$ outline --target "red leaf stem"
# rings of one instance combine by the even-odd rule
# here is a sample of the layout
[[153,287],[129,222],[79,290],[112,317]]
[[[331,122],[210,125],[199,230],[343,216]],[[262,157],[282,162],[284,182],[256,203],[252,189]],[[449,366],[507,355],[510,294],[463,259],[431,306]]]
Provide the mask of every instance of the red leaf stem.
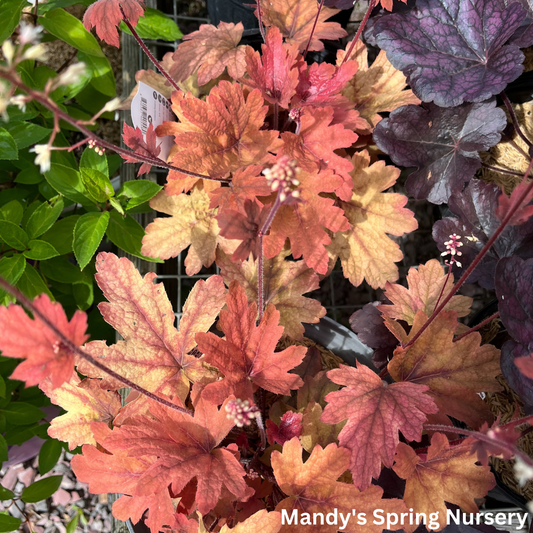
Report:
[[317,15],[316,15],[310,35],[305,49],[302,56],[303,56],[304,61],[308,52],[317,23],[324,3],[324,0],[320,0],[320,4],[318,7]]
[[478,330],[499,316],[499,312],[497,312],[492,315],[474,327],[471,328],[462,334],[454,338],[453,342],[456,342],[473,332]]
[[374,8],[376,4],[376,0],[371,0],[368,8],[362,21],[361,22],[357,32],[352,42],[350,47],[345,55],[341,65],[345,63],[349,58],[352,52],[366,25],[371,13]]

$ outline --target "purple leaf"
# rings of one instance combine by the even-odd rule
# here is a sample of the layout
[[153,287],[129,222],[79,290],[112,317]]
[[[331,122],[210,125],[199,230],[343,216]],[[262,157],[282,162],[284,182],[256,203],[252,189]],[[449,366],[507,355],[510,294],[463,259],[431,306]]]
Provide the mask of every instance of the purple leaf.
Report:
[[515,360],[521,357],[528,357],[531,353],[525,346],[514,341],[508,341],[503,344],[501,352],[501,368],[503,376],[509,385],[519,396],[525,405],[533,405],[533,380],[524,375],[516,365]]
[[533,5],[527,0],[505,0],[506,6],[513,2],[518,2],[524,9],[527,13],[527,17],[513,35],[508,43],[518,46],[520,48],[526,48],[533,45]]
[[[433,237],[442,253],[446,249],[444,242],[449,241],[449,236],[455,233],[460,236],[463,245],[460,249],[462,256],[458,259],[462,264],[461,268],[454,265],[453,271],[456,276],[460,276],[471,263],[498,227],[500,222],[494,213],[498,204],[498,198],[501,192],[497,186],[475,179],[470,182],[465,191],[450,198],[448,206],[457,217],[447,217],[435,223],[433,227]],[[477,282],[482,286],[488,289],[494,289],[494,275],[498,261],[502,258],[514,255],[525,259],[533,256],[533,218],[519,226],[507,226],[477,267],[469,277],[467,283]]]
[[[378,370],[385,368],[392,357],[394,350],[398,345],[398,341],[384,324],[383,318],[381,313],[373,303],[369,303],[359,310],[352,314],[349,320],[351,328],[362,342],[374,350],[372,357],[372,361]],[[374,302],[378,305],[382,302]]]
[[495,106],[497,102],[493,99],[489,101],[475,104],[469,103],[453,109],[440,108],[432,103],[423,106],[407,105],[394,110],[389,117],[379,122],[374,131],[373,140],[381,150],[390,155],[395,164],[408,167],[417,167],[418,170],[409,175],[406,184],[407,192],[418,199],[426,198],[431,202],[436,204],[445,203],[452,194],[459,193],[481,165],[478,151],[487,150],[498,143],[501,137],[500,133],[507,124],[505,113]]
[[501,92],[507,84],[516,79],[523,71],[523,55],[516,44],[506,44],[523,22],[526,15],[524,8],[516,2],[506,7],[504,0],[419,0],[415,8],[406,13],[391,14],[383,17],[376,23],[374,33],[378,46],[387,51],[387,57],[394,67],[403,71],[413,91],[421,100],[445,107],[456,106],[464,102],[479,102]]
[[518,342],[526,346],[530,345],[533,349],[533,259],[525,260],[515,256],[502,259],[499,263],[496,270],[496,282],[495,286],[498,302],[500,317],[508,333]]
[[351,9],[354,5],[356,1],[357,0],[325,0],[324,2],[324,6],[326,7],[338,9],[343,10]]

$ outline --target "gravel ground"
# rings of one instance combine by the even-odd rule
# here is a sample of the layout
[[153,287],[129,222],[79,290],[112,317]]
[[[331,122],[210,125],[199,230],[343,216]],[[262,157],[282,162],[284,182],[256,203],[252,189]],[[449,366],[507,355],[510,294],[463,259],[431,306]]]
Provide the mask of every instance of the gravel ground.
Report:
[[112,529],[111,505],[106,495],[93,495],[88,493],[88,485],[77,481],[70,467],[71,454],[63,452],[58,464],[48,473],[43,477],[38,474],[38,457],[0,470],[0,477],[2,486],[19,494],[28,486],[39,479],[53,475],[63,475],[63,479],[59,490],[46,500],[36,503],[25,503],[21,501],[0,501],[0,511],[7,510],[13,516],[22,520],[26,517],[29,523],[24,523],[20,531],[26,533],[67,533],[66,525],[77,515],[79,516],[78,525],[71,533],[77,532],[92,533],[109,533]]

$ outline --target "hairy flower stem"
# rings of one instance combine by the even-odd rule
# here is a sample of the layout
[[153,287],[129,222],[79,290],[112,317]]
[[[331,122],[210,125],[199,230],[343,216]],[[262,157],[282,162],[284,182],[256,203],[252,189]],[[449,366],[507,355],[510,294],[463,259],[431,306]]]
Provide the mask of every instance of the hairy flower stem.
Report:
[[350,47],[345,55],[341,65],[348,61],[349,57],[351,54],[367,23],[371,13],[374,8],[376,4],[376,0],[370,0],[369,6],[362,21],[361,22],[357,32],[352,42]]
[[309,50],[310,44],[311,44],[313,35],[317,25],[321,10],[322,10],[324,2],[324,0],[320,0],[320,5],[319,3],[318,9],[313,25],[307,44],[305,50],[302,54],[304,61]]
[[141,154],[122,148],[102,139],[88,129],[79,121],[71,117],[46,96],[42,93],[31,89],[22,82],[15,73],[0,70],[0,77],[5,79],[26,93],[30,97],[44,106],[54,113],[54,115],[75,127],[89,139],[95,140],[99,146],[136,160],[138,162],[147,163],[154,166],[176,171],[189,176],[224,183],[229,183],[230,179],[219,178],[215,178],[190,171],[171,165],[156,157]]
[[[533,189],[533,179],[524,189],[520,195],[513,200],[506,214],[498,227],[482,249],[474,259],[470,265],[465,271],[461,277],[439,306],[435,308],[432,314],[410,341],[401,347],[406,349],[413,345],[435,319],[459,289],[465,282],[498,238],[509,223],[513,215],[521,206]],[[523,178],[526,179],[533,165],[533,158],[532,158]]]
[[29,311],[49,328],[60,340],[62,344],[72,352],[125,385],[125,386],[137,391],[150,399],[170,408],[188,415],[193,416],[193,413],[187,409],[179,406],[165,399],[161,398],[139,386],[108,368],[74,343],[64,334],[38,309],[34,305],[32,301],[0,276],[0,287],[12,295]]
[[259,29],[264,43],[266,43],[266,36],[265,29],[262,18],[262,12],[260,2],[260,0],[256,0],[257,13]]
[[470,436],[480,441],[497,446],[500,448],[521,459],[529,466],[533,468],[533,460],[515,446],[502,439],[482,433],[462,428],[456,428],[452,426],[442,425],[424,424],[423,429],[430,431],[434,431],[448,433],[452,432]]
[[471,328],[465,332],[455,338],[454,338],[453,342],[456,342],[468,335],[480,329],[486,325],[490,323],[499,316],[499,312],[497,312],[492,315],[474,327]]
[[435,309],[438,306],[444,292],[445,288],[452,273],[453,265],[454,264],[450,264],[447,275],[441,290],[439,296],[435,305]]
[[263,254],[263,237],[268,231],[279,208],[282,204],[280,198],[281,190],[278,190],[278,194],[270,212],[263,226],[259,230],[257,234],[259,238],[260,246],[260,251],[258,259],[258,323],[262,320],[264,309],[264,272],[263,263],[264,259]]
[[483,167],[500,173],[522,177],[524,177],[522,173],[501,168],[484,163],[481,163]]
[[529,147],[533,147],[533,143],[526,137],[521,128],[518,121],[516,114],[512,105],[504,91],[501,91],[500,95],[510,115],[516,132]]
[[266,447],[266,443],[267,443],[265,427],[263,421],[262,415],[260,415],[255,419],[260,433],[261,439],[261,450],[264,450]]
[[121,5],[119,5],[122,14],[123,20],[126,25],[141,48],[146,55],[153,64],[167,80],[176,91],[182,91],[177,84],[161,65],[146,46],[143,41],[139,36],[130,22],[128,18],[125,14],[123,9]]

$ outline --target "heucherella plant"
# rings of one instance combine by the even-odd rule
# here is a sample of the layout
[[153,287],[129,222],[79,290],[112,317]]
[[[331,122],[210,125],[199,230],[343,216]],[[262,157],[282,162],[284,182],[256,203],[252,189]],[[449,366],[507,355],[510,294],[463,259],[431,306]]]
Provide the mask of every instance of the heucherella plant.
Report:
[[[342,0],[258,0],[255,9],[263,42],[259,51],[241,43],[243,24],[203,25],[160,62],[150,53],[137,32],[145,10],[141,0],[97,0],[84,14],[85,34],[92,28],[108,45],[119,46],[118,24],[129,30],[160,72],[139,71],[135,80],[167,97],[175,119],[144,128],[123,125],[125,149],[99,137],[92,128],[98,118],[124,105],[114,97],[82,119],[68,108],[69,90],[93,63],[79,61],[35,88],[26,74],[28,62],[44,61],[46,48],[36,42],[41,29],[21,24],[17,38],[4,41],[0,77],[0,111],[6,120],[34,106],[49,117],[50,131],[25,146],[53,190],[83,207],[86,226],[74,230],[74,256],[82,270],[90,263],[111,221],[126,228],[131,200],[164,214],[142,229],[136,255],[164,261],[188,250],[184,266],[189,277],[216,263],[221,273],[193,285],[176,328],[172,304],[154,272],[142,277],[129,259],[101,251],[95,258],[95,279],[105,299],[98,307],[105,321],[121,336],[117,342],[87,338],[85,314],[80,309],[68,317],[52,291],[34,298],[16,279],[0,280],[0,287],[23,304],[0,308],[0,349],[4,357],[23,359],[11,377],[39,387],[65,413],[51,421],[48,434],[82,451],[71,460],[75,474],[94,493],[120,493],[112,511],[119,520],[144,521],[152,532],[260,532],[413,531],[421,521],[427,530],[443,530],[452,504],[471,514],[496,482],[488,458],[513,459],[520,484],[533,478],[533,461],[518,445],[531,419],[517,415],[503,424],[479,394],[501,391],[500,372],[526,405],[533,406],[533,183],[530,179],[533,143],[504,90],[523,73],[523,49],[533,45],[533,12],[526,0],[417,0],[408,5],[372,0],[355,37],[337,52],[336,64],[308,63],[308,53],[347,35],[338,23],[327,21],[347,4]],[[301,345],[305,323],[315,323],[326,314],[320,302],[307,297],[339,260],[350,283],[384,289],[386,300],[377,306],[370,304],[351,317],[352,327],[374,352],[374,370],[360,364],[325,370],[318,352]],[[139,176],[156,166],[169,170],[165,188],[131,184],[117,196],[96,167],[79,183],[57,178],[57,156],[88,144],[95,166],[113,150],[129,163],[140,163]],[[396,239],[418,228],[404,194],[390,191],[399,181],[401,167],[414,167],[404,185],[409,196],[448,206],[451,214],[435,223],[432,233],[443,256],[409,270],[406,287],[397,282],[402,253]],[[516,134],[527,147],[525,174],[483,163],[480,154],[510,136],[506,110]],[[499,311],[470,329],[458,320],[471,312],[472,299],[457,293],[466,281],[496,291]],[[6,225],[5,256],[31,258],[34,245],[23,238],[31,216]],[[523,177],[510,196],[475,174],[484,164],[505,177]],[[479,329],[499,317],[511,337],[500,349],[483,341]],[[19,149],[7,121],[0,140],[14,151]],[[365,38],[382,49],[372,63],[362,38],[366,26]],[[84,136],[72,144],[62,135],[63,123]],[[168,157],[162,158],[163,137],[173,139]],[[131,395],[122,403],[118,391],[129,386]],[[44,29],[53,34],[51,21],[43,17]],[[23,235],[17,249],[14,233]]]

